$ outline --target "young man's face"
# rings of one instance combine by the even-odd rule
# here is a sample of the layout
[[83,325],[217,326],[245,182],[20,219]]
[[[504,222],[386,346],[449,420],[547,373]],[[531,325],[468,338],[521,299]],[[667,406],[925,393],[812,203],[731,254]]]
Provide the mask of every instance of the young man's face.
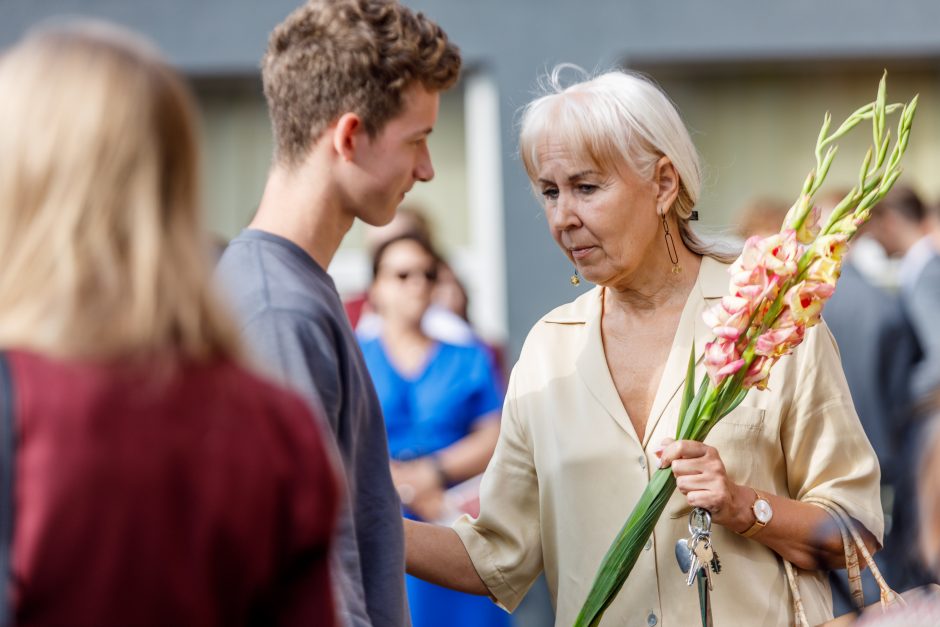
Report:
[[427,143],[427,139],[436,122],[439,105],[439,92],[428,92],[421,84],[414,84],[403,93],[404,106],[400,114],[388,122],[382,130],[372,139],[366,138],[356,149],[356,161],[361,173],[359,189],[352,192],[356,195],[357,217],[370,225],[381,226],[391,221],[397,208],[416,181],[430,181],[434,174]]

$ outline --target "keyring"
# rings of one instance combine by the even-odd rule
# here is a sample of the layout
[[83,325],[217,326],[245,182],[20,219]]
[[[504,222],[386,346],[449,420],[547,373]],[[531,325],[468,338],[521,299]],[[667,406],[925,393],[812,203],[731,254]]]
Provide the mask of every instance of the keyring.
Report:
[[[694,508],[689,515],[688,530],[691,535],[698,535],[702,533],[709,533],[711,525],[711,515],[708,510],[701,508]],[[702,524],[700,526],[695,523],[700,520]]]

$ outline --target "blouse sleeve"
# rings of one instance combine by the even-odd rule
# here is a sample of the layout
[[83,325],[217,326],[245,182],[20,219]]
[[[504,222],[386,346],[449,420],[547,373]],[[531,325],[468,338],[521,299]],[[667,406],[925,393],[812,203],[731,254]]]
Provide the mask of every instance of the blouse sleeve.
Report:
[[797,384],[792,397],[792,403],[783,417],[781,428],[781,441],[786,462],[788,486],[791,497],[801,501],[825,500],[836,503],[877,538],[880,544],[883,540],[884,523],[880,497],[880,468],[874,452],[856,414],[846,381],[835,341],[825,322],[809,331],[797,361]]
[[514,611],[542,569],[542,557],[540,531],[538,482],[528,435],[516,408],[512,378],[503,411],[501,431],[494,455],[484,475],[480,490],[480,516],[475,519],[465,516],[457,520],[453,527],[463,542],[477,572],[498,604],[508,611]]

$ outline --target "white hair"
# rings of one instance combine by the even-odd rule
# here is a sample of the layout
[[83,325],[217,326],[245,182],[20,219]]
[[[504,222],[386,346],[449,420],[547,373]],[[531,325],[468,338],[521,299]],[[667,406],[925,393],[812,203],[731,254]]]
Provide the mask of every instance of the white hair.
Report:
[[[693,252],[729,261],[733,258],[700,239],[689,224],[693,209],[699,197],[702,177],[699,157],[687,130],[674,105],[665,93],[647,78],[625,71],[611,71],[592,77],[576,66],[565,64],[554,69],[543,87],[546,93],[529,103],[521,112],[520,153],[529,178],[534,182],[537,178],[539,146],[547,137],[564,144],[604,171],[616,172],[625,165],[643,178],[651,178],[657,162],[664,156],[670,160],[680,179],[679,192],[671,209],[675,213],[683,242]],[[561,73],[569,67],[577,70],[586,78],[566,87],[561,83]]]

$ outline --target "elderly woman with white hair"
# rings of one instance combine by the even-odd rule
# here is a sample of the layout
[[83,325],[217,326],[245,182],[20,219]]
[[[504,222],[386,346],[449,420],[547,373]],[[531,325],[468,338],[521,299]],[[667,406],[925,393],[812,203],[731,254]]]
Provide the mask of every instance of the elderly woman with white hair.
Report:
[[678,488],[602,625],[690,625],[700,621],[697,595],[687,587],[673,554],[677,539],[688,536],[687,523],[692,506],[711,511],[713,542],[724,567],[711,592],[715,624],[789,625],[794,619],[784,561],[794,564],[807,616],[814,624],[831,617],[831,601],[824,569],[844,564],[843,540],[822,505],[835,505],[850,514],[871,550],[879,548],[883,531],[877,461],[855,414],[833,339],[823,324],[809,330],[802,346],[778,363],[765,391],[755,390],[701,442],[673,441],[688,357],[694,341],[699,361],[710,333],[701,313],[728,291],[727,258],[704,243],[689,226],[701,184],[697,151],[669,98],[647,80],[624,72],[611,72],[561,89],[554,74],[555,91],[530,103],[523,113],[520,146],[524,166],[542,203],[552,236],[578,273],[597,287],[544,316],[530,332],[510,381],[499,442],[482,484],[480,517],[459,519],[452,529],[408,521],[406,529],[408,572],[461,590],[488,595],[507,610],[514,610],[540,572],[544,571],[555,605],[558,625],[572,625],[587,595],[600,563],[657,466],[673,466]]

